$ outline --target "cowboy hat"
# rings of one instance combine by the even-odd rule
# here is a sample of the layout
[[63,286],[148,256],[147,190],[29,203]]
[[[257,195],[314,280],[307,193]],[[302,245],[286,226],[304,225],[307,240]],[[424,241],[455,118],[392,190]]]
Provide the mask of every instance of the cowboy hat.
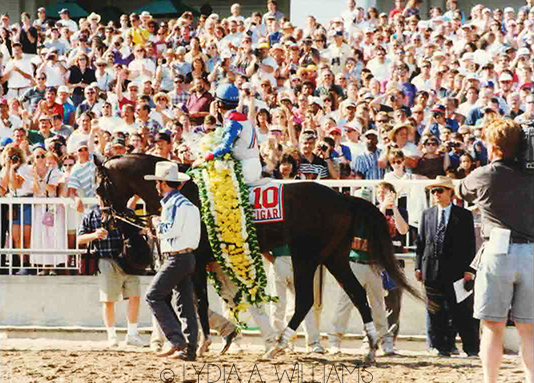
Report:
[[446,176],[437,176],[434,183],[430,184],[431,185],[426,186],[425,190],[430,190],[438,187],[450,189],[450,190],[454,190],[455,186],[451,178]]
[[87,20],[91,20],[96,18],[96,23],[100,23],[101,19],[101,16],[100,15],[95,13],[96,12],[92,12],[87,18]]
[[155,175],[146,175],[144,180],[156,180],[176,182],[184,182],[190,180],[190,178],[187,174],[179,172],[177,164],[173,162],[167,161],[164,161],[156,163]]
[[402,129],[407,129],[408,135],[413,129],[413,127],[409,124],[403,123],[405,124],[401,124],[395,125],[391,131],[389,131],[389,140],[395,142],[395,137],[398,131]]

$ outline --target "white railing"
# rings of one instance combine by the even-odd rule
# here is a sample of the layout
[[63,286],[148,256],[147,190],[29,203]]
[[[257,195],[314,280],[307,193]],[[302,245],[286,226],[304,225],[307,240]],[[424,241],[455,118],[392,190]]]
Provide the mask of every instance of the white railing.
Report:
[[[2,242],[0,270],[10,275],[25,269],[24,274],[33,269],[37,274],[42,270],[52,270],[57,273],[64,273],[71,274],[80,269],[81,255],[88,251],[78,246],[77,241],[77,232],[84,213],[77,212],[74,200],[70,198],[46,198],[34,197],[26,198],[6,197],[1,199],[2,211],[2,218],[0,222],[0,235],[6,235]],[[97,198],[81,198],[86,210],[98,203]],[[54,219],[47,221],[44,216],[50,213]],[[145,208],[143,203],[141,208]]]
[[[6,197],[1,199],[3,217],[0,223],[0,235],[7,233],[4,246],[0,251],[1,257],[0,270],[8,270],[8,275],[17,270],[26,269],[39,271],[43,269],[66,270],[75,271],[79,269],[81,256],[87,251],[78,247],[77,242],[77,230],[84,214],[77,212],[74,200],[70,198],[14,198]],[[366,195],[372,202],[376,202],[375,186],[383,180],[322,180],[305,182],[317,182],[336,189],[349,188],[350,195],[360,195],[363,186],[370,195]],[[419,201],[419,211],[427,207],[427,201],[423,191],[425,187],[435,181],[429,180],[406,180],[391,182],[399,191],[401,195],[408,194],[408,199],[413,193],[418,199],[425,198],[425,201]],[[26,230],[12,218],[22,217],[25,223],[24,216],[25,206],[31,206],[31,226]],[[54,223],[49,227],[43,223],[43,216],[47,210],[54,215]],[[83,198],[82,201],[87,208],[97,203],[96,198]],[[412,226],[416,226],[421,213],[414,216],[411,213],[409,222]],[[396,254],[400,259],[412,259],[415,254],[411,253]],[[302,180],[284,181],[284,183],[303,182]],[[413,246],[407,248],[413,251]],[[406,238],[408,244],[411,239]]]

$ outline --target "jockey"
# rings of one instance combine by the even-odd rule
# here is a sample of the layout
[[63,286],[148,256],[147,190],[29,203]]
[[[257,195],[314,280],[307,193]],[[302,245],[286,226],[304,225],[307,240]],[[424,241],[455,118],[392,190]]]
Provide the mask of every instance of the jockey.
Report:
[[254,126],[247,120],[247,116],[234,110],[237,106],[239,102],[239,90],[234,84],[226,83],[219,86],[216,91],[216,96],[217,110],[223,117],[223,125],[220,129],[224,129],[223,140],[213,151],[205,154],[204,159],[207,161],[223,156],[232,151],[235,158],[241,162],[244,180],[246,184],[252,184],[260,180],[261,176],[262,168],[259,157],[258,138]]

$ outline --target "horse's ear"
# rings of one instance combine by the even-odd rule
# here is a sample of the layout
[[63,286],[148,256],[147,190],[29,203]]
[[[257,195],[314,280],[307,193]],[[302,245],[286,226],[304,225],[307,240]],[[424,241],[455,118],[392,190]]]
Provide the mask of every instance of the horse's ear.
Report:
[[103,162],[104,162],[102,157],[100,153],[96,153],[96,151],[93,155],[94,164],[95,164],[98,169],[103,168]]

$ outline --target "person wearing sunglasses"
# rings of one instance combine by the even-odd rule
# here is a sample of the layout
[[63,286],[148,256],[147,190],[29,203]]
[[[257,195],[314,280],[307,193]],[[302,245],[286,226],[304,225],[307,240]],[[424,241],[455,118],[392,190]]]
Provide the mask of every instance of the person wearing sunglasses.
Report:
[[433,136],[424,136],[421,141],[422,143],[422,152],[423,154],[417,165],[417,167],[413,169],[413,173],[420,176],[426,177],[430,179],[434,179],[439,175],[445,175],[445,171],[450,167],[450,157],[444,153],[437,151],[440,145],[438,139]]
[[479,321],[473,318],[473,299],[472,295],[458,303],[453,285],[456,281],[461,281],[462,287],[467,287],[466,283],[474,278],[474,270],[470,266],[475,256],[476,248],[474,222],[472,212],[452,203],[455,187],[452,179],[442,176],[438,176],[435,182],[426,187],[435,205],[428,209],[424,210],[420,222],[416,252],[415,275],[416,279],[424,284],[428,301],[427,311],[429,320],[428,333],[428,342],[433,353],[443,357],[450,357],[455,341],[455,334],[449,323],[451,319],[454,327],[460,335],[464,352],[470,357],[477,357],[479,350]]

